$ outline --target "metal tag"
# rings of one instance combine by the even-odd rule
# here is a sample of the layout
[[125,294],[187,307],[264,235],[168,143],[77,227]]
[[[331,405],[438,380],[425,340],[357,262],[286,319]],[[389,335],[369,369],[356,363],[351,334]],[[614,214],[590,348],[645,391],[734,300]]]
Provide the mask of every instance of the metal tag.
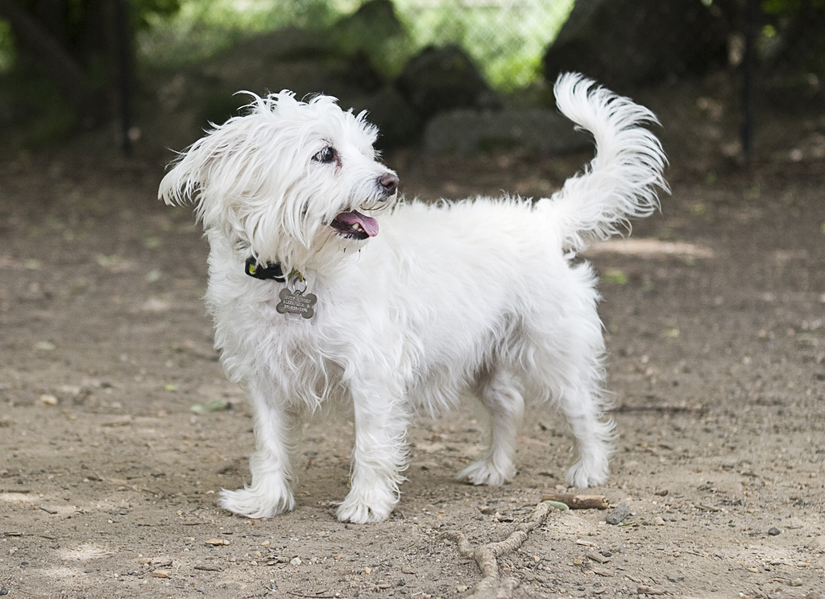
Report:
[[314,314],[313,308],[317,301],[317,297],[313,294],[304,294],[304,291],[291,291],[287,288],[283,288],[279,295],[281,300],[276,306],[276,312],[283,314],[289,314],[293,316],[300,316],[306,319],[311,318]]

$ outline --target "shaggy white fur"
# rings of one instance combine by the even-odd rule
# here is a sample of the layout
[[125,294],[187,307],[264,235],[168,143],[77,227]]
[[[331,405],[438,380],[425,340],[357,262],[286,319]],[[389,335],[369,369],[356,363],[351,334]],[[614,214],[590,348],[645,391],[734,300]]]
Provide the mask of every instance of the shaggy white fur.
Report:
[[[255,414],[256,451],[250,459],[252,484],[220,495],[223,508],[253,518],[269,517],[294,507],[294,456],[299,442],[302,416],[324,404],[335,403],[351,408],[355,423],[350,492],[337,511],[341,520],[362,523],[387,519],[396,504],[407,460],[406,433],[411,416],[420,411],[434,413],[454,406],[466,390],[474,391],[491,414],[491,438],[488,452],[458,475],[472,484],[501,485],[517,473],[512,456],[525,401],[554,401],[569,422],[580,454],[567,479],[577,488],[603,484],[607,478],[613,424],[603,418],[604,346],[592,267],[572,258],[592,240],[610,237],[630,218],[647,216],[657,208],[656,187],[667,188],[662,176],[665,159],[658,140],[641,125],[657,121],[651,112],[575,74],[560,76],[554,88],[560,111],[596,137],[597,154],[587,169],[549,199],[487,198],[433,205],[397,200],[397,176],[378,161],[373,146],[377,131],[360,116],[339,109],[334,98],[317,96],[304,104],[287,91],[254,100],[245,115],[230,119],[186,150],[160,185],[159,196],[170,204],[194,200],[211,247],[206,300],[216,326],[216,343],[229,378],[245,386]],[[317,297],[311,318],[277,309],[285,289],[301,297]],[[246,275],[245,263],[250,257],[260,265],[280,265],[288,281],[261,280]]]

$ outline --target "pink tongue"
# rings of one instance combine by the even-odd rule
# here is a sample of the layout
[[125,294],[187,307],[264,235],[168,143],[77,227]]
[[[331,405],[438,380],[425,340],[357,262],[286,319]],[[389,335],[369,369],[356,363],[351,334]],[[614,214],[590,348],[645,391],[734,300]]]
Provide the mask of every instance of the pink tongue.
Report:
[[357,223],[361,226],[368,236],[373,237],[377,235],[379,230],[379,226],[377,222],[374,218],[364,215],[356,211],[351,211],[353,212],[342,213],[337,216],[336,220],[351,226]]

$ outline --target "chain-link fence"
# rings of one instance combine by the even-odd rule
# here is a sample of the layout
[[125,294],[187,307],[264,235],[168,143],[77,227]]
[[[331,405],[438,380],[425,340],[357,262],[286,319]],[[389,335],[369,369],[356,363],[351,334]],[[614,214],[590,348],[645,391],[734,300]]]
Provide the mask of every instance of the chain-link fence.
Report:
[[399,16],[408,28],[415,45],[421,47],[430,44],[458,43],[477,61],[492,87],[506,91],[523,87],[541,78],[542,69],[541,60],[544,50],[556,36],[569,15],[576,0],[395,0],[394,5]]
[[[226,0],[184,0],[178,14],[171,21],[157,16],[152,24],[152,28],[139,38],[142,53],[153,63],[174,66],[204,58],[235,43],[244,36],[294,26],[311,29],[328,29],[360,10],[376,13],[388,5],[398,23],[381,22],[374,24],[378,30],[357,32],[361,38],[357,43],[378,46],[372,58],[391,73],[400,71],[405,60],[428,45],[458,44],[472,57],[492,86],[503,91],[511,91],[525,86],[541,78],[541,58],[544,49],[555,37],[569,15],[576,0],[396,0],[381,2],[298,0],[248,0],[241,2]],[[388,58],[386,44],[372,43],[368,38],[402,37]],[[398,36],[397,23],[403,28],[403,34]],[[378,5],[371,10],[366,4]]]

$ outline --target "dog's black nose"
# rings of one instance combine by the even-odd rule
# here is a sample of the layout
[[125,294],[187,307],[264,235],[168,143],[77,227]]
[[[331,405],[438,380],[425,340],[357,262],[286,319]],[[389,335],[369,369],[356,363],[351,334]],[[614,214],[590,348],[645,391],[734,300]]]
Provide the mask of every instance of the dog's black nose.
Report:
[[379,179],[379,183],[381,187],[386,191],[387,196],[395,195],[398,189],[399,179],[395,174],[391,173],[386,173]]

